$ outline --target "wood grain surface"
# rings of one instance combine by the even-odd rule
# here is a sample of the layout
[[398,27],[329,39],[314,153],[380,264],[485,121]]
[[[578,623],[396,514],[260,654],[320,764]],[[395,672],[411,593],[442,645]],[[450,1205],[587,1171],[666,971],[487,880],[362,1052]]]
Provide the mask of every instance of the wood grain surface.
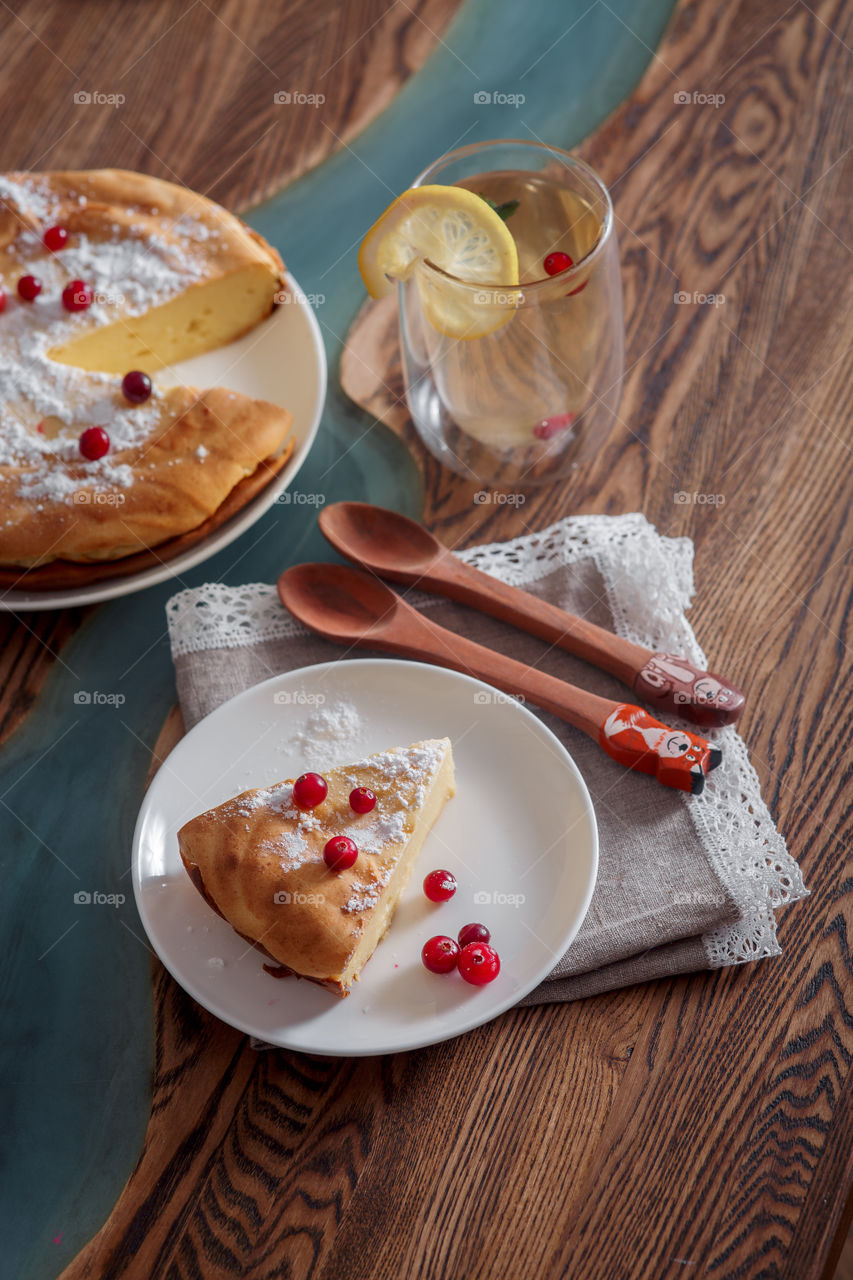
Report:
[[[34,0],[0,7],[0,40],[4,54],[4,76],[11,89],[0,106],[0,172],[16,169],[83,168],[93,165],[137,169],[190,186],[236,210],[254,204],[337,149],[391,102],[402,84],[431,51],[457,5],[457,0],[412,0],[412,4],[382,0],[325,0],[315,5],[292,0],[271,4],[193,0],[158,0],[153,4],[128,4],[123,0],[101,0],[95,5],[49,6]],[[322,111],[295,95],[322,96]],[[291,102],[275,102],[275,94],[291,94]]]
[[[156,1059],[152,1118],[139,1164],[104,1227],[63,1277],[311,1277],[315,1279],[573,1277],[582,1280],[829,1276],[844,1233],[846,1196],[853,1180],[853,968],[850,951],[853,886],[849,847],[850,380],[851,241],[849,128],[853,10],[841,0],[704,4],[687,0],[635,95],[582,150],[614,191],[626,292],[628,367],[618,425],[592,468],[518,506],[473,504],[471,489],[423,457],[428,522],[442,538],[458,545],[528,533],[570,512],[643,510],[662,532],[695,539],[698,598],[690,618],[711,660],[749,694],[742,727],[771,809],[803,867],[813,897],[780,916],[781,960],[628,990],[570,1005],[517,1010],[453,1043],[377,1060],[320,1059],[282,1052],[254,1054],[246,1039],[204,1012],[156,966]],[[341,5],[312,35],[257,7],[198,3],[149,56],[172,60],[199,59],[199,120],[192,130],[145,80],[157,126],[144,136],[160,154],[181,157],[181,178],[239,206],[294,169],[262,109],[231,121],[240,145],[217,156],[200,140],[230,123],[216,114],[217,65],[254,86],[258,65],[231,40],[217,47],[217,20],[229,21],[279,74],[277,58],[313,58],[331,29],[322,63],[345,53],[350,7]],[[3,728],[19,724],[75,618],[67,613],[2,624]],[[1,146],[16,164],[85,163],[111,137],[110,162],[147,167],[145,146],[91,115],[46,159],[7,103]],[[341,371],[353,396],[406,432],[387,316],[373,314],[353,334],[361,372]],[[336,68],[342,130],[364,116],[362,51]],[[396,77],[423,54],[425,38],[402,10],[385,64]],[[147,10],[127,5],[100,42],[131,60],[127,37]],[[34,51],[9,9],[1,16],[7,64]],[[301,133],[290,141],[301,167],[333,143]],[[71,25],[59,52],[74,69],[84,59],[85,37]],[[720,305],[673,303],[676,291],[725,297]],[[724,94],[723,104],[675,103],[674,93]],[[31,3],[18,10],[37,33],[49,11]],[[157,747],[162,758],[181,731],[174,718]],[[45,55],[44,76],[67,75]],[[433,27],[448,8],[433,2]]]
[[[238,211],[261,200],[345,144],[392,100],[398,89],[434,47],[459,0],[418,0],[389,4],[384,0],[327,0],[312,6],[289,0],[274,5],[231,0],[211,6],[204,0],[159,0],[154,4],[129,5],[122,0],[99,0],[95,6],[47,6],[35,0],[0,7],[0,46],[3,51],[3,93],[0,97],[0,171],[108,167],[135,169],[192,187]],[[23,621],[0,615],[0,743],[19,725],[60,647],[86,615],[79,609]],[[323,95],[322,113],[309,103],[276,103],[276,92]],[[101,94],[125,101],[75,101]]]

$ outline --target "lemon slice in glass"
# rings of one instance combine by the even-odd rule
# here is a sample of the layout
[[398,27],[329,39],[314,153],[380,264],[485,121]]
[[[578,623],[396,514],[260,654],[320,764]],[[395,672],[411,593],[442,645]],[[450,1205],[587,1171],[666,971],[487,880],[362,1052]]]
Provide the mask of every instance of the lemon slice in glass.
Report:
[[501,327],[513,316],[520,295],[511,287],[518,284],[518,260],[515,242],[505,223],[486,201],[468,189],[452,186],[429,185],[408,190],[395,200],[369,230],[361,244],[358,262],[364,284],[373,298],[383,297],[393,289],[395,282],[408,280],[414,275],[426,318],[439,332],[456,339],[481,337]]

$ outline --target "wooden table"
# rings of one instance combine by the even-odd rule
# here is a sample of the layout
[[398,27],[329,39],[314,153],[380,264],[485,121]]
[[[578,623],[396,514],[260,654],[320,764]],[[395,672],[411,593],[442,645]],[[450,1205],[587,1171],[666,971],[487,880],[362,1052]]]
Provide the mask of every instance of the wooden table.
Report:
[[[334,307],[320,315],[334,361],[322,456],[348,457],[329,494],[382,500],[425,515],[446,540],[472,543],[527,532],[570,512],[642,510],[662,532],[695,539],[698,595],[691,619],[705,648],[750,694],[742,728],[772,811],[802,866],[813,896],[780,916],[781,959],[618,992],[576,1004],[515,1011],[451,1044],[373,1061],[252,1052],[246,1038],[204,1013],[154,963],[152,1009],[146,1002],[148,963],[133,915],[85,954],[87,1002],[46,1062],[35,1010],[55,1000],[51,1021],[82,998],[75,930],[65,942],[32,907],[30,938],[12,935],[13,985],[44,982],[11,1023],[18,1077],[11,1184],[42,1166],[44,1194],[25,1198],[32,1242],[26,1277],[168,1277],[580,1277],[828,1277],[845,1231],[853,1162],[849,822],[850,389],[851,219],[849,112],[853,83],[853,10],[839,1],[681,3],[658,46],[665,5],[506,6],[469,0],[451,26],[453,0],[351,3],[83,3],[2,5],[2,168],[123,165],[178,179],[243,209],[319,163],[320,167],[251,219],[278,242],[305,289],[322,288],[306,269],[345,254],[327,281]],[[623,261],[629,346],[620,425],[590,469],[516,507],[472,507],[468,488],[423,458],[424,491],[396,438],[347,403],[337,384],[340,342],[362,299],[349,245],[424,160],[454,141],[510,131],[503,115],[472,117],[471,88],[525,85],[529,104],[517,124],[571,145],[625,93],[647,62],[640,84],[580,148],[613,189]],[[100,831],[66,856],[76,869],[122,864],[150,750],[173,694],[161,624],[165,588],[119,605],[2,620],[5,848],[25,867],[48,880],[74,829]],[[115,664],[130,695],[122,736],[105,720],[72,750],[60,747],[74,674]],[[323,551],[302,512],[289,512],[278,544],[220,564],[236,583]],[[273,89],[324,92],[323,109],[275,113]],[[363,398],[405,436],[403,413],[367,378]],[[73,92],[124,93],[121,107],[72,104]],[[100,1023],[98,974],[124,1012]],[[153,1023],[153,1108],[145,1127]],[[467,86],[457,99],[440,96],[441,80]],[[19,1220],[3,1229],[23,1257]],[[373,170],[365,196],[352,176]],[[50,1111],[72,1088],[74,1105]],[[357,131],[391,105],[362,139]],[[366,338],[382,354],[383,330]]]

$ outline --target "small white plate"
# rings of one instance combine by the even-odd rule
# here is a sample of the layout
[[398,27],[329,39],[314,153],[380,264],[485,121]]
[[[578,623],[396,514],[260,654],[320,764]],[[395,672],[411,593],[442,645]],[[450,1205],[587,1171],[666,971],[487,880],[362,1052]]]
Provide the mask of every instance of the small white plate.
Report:
[[287,407],[293,414],[294,451],[286,467],[264,490],[206,538],[169,561],[132,574],[72,589],[36,591],[12,588],[0,593],[0,610],[20,612],[89,604],[129,594],[183,573],[226,547],[256,522],[288,487],[304,462],[316,435],[326,395],[327,364],[320,330],[311,306],[292,276],[288,275],[290,302],[277,306],[270,317],[254,330],[229,345],[159,371],[156,376],[161,385],[187,384],[203,388],[218,385]]
[[[172,975],[201,1005],[233,1026],[278,1046],[318,1054],[360,1056],[409,1050],[451,1038],[490,1020],[512,1006],[544,979],[572,942],[587,911],[595,883],[598,858],[597,826],[590,797],[577,767],[559,740],[525,707],[476,679],[423,664],[386,659],[364,659],[318,665],[275,677],[228,701],[195,726],[173,751],[154,778],[141,809],[134,836],[132,871],[137,905],[150,942]],[[457,793],[435,822],[389,931],[344,1000],[304,980],[271,978],[262,968],[263,958],[209,908],[189,880],[180,860],[175,833],[186,820],[242,791],[423,738],[450,736],[456,764]],[[472,920],[487,924],[503,965],[497,980],[479,989],[466,984],[457,973],[440,976],[425,971],[420,958],[421,945],[437,932],[453,936]],[[353,707],[357,729],[304,755],[298,741],[312,715],[342,705]],[[460,887],[448,904],[431,904],[422,892],[423,876],[437,868],[452,870]]]

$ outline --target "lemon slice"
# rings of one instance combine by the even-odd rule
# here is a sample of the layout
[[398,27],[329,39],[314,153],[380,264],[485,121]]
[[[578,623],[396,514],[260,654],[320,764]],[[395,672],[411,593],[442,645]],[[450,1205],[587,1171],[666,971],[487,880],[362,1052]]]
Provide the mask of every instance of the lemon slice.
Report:
[[[374,299],[389,294],[396,282],[415,277],[423,309],[430,323],[440,332],[452,338],[475,338],[494,331],[511,319],[520,296],[510,287],[518,284],[518,260],[515,242],[505,223],[484,199],[463,187],[432,185],[407,190],[390,205],[364,237],[357,262],[366,288]],[[422,268],[426,261],[445,274]]]

